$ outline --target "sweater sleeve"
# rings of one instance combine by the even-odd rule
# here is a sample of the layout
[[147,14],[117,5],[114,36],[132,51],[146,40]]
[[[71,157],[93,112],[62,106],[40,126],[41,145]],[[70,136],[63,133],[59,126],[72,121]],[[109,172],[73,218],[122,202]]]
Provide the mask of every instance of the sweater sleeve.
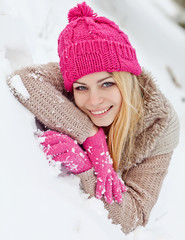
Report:
[[[123,174],[123,179],[128,189],[127,193],[123,193],[123,198],[122,203],[118,203],[108,204],[102,199],[104,203],[104,207],[108,210],[109,214],[108,216],[112,219],[113,224],[120,224],[124,233],[128,233],[134,230],[137,226],[142,225],[146,225],[151,211],[158,198],[162,183],[166,174],[172,154],[172,152],[166,154],[155,156],[150,157],[143,160],[143,162],[131,168],[127,173]],[[81,181],[82,187],[86,193],[90,194],[90,197],[95,196],[96,178],[92,169],[79,175]]]
[[16,71],[11,75],[7,78],[7,83],[15,97],[28,109],[32,112],[39,121],[49,128],[56,131],[62,132],[68,135],[77,140],[80,144],[83,143],[88,136],[91,129],[93,125],[88,116],[78,109],[70,99],[70,97],[63,87],[63,81],[58,64],[56,63],[47,63],[49,64],[38,65],[27,67]]

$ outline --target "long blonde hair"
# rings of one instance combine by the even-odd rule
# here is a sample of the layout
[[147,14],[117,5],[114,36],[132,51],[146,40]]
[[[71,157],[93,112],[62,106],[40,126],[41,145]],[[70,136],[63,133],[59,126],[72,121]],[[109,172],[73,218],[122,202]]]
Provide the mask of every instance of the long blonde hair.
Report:
[[[112,76],[116,83],[119,89],[122,96],[122,104],[119,112],[110,127],[108,131],[108,145],[111,156],[113,160],[113,165],[115,170],[117,171],[119,167],[120,161],[125,161],[123,166],[127,166],[129,157],[131,154],[134,146],[135,138],[135,134],[137,129],[137,125],[140,119],[142,119],[143,113],[143,101],[141,89],[138,80],[136,76],[130,73],[126,72],[112,72]],[[121,159],[123,150],[127,158]]]

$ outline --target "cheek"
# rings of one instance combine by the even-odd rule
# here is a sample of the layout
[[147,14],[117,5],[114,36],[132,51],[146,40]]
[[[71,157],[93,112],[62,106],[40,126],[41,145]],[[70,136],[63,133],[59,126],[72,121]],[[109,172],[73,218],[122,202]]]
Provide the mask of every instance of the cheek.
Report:
[[112,94],[112,98],[115,104],[119,107],[121,106],[122,102],[122,97],[120,92],[117,88],[115,92],[114,90],[114,94]]
[[83,108],[84,104],[85,101],[83,97],[78,94],[75,94],[74,92],[74,99],[75,103],[80,109]]

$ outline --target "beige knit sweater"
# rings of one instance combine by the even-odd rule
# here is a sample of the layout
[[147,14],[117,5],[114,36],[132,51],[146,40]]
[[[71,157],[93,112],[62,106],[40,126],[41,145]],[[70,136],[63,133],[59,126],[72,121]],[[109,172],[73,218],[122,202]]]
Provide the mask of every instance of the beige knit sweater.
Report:
[[[162,183],[167,172],[168,167],[173,151],[178,144],[179,132],[179,123],[178,118],[172,106],[156,86],[150,75],[144,72],[137,78],[143,88],[143,96],[145,113],[144,116],[144,128],[138,125],[137,137],[134,150],[126,170],[121,162],[119,170],[125,183],[128,188],[127,192],[123,194],[123,201],[119,205],[118,203],[108,204],[102,199],[105,207],[109,213],[109,218],[112,218],[113,224],[121,224],[123,232],[128,233],[134,229],[139,225],[146,225],[152,208],[156,202],[161,188]],[[50,64],[28,67],[17,71],[8,77],[7,82],[11,90],[18,100],[27,108],[44,124],[51,129],[63,132],[74,138],[81,144],[87,138],[92,127],[92,124],[88,117],[83,113],[74,105],[72,95],[66,92],[63,86],[63,81],[60,72],[59,67],[57,63],[48,63]],[[86,193],[90,193],[90,197],[95,196],[96,177],[92,169],[84,173],[78,174],[81,180],[82,187]],[[15,86],[14,82],[21,79],[30,96],[26,98]]]

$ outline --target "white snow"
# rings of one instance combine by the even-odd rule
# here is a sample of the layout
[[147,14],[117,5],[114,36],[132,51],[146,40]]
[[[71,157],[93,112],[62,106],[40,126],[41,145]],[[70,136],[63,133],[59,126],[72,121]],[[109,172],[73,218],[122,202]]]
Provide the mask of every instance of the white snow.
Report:
[[38,137],[38,140],[39,144],[41,143],[45,143],[44,142],[46,138],[47,137]]
[[[30,240],[77,239],[136,240],[183,240],[185,235],[185,190],[184,186],[185,180],[185,163],[184,159],[185,153],[184,145],[185,141],[185,70],[184,66],[185,58],[185,31],[178,26],[170,16],[174,16],[177,10],[173,8],[170,0],[148,0],[104,0],[86,1],[97,12],[110,18],[118,23],[127,33],[137,51],[138,59],[145,68],[152,72],[156,79],[158,85],[174,106],[179,116],[181,125],[180,142],[175,151],[157,203],[153,209],[148,225],[144,228],[140,227],[126,236],[121,232],[119,225],[114,225],[107,218],[107,213],[103,207],[103,203],[95,198],[89,199],[80,188],[79,178],[60,171],[54,166],[49,166],[46,157],[39,147],[34,135],[35,127],[34,116],[17,101],[9,90],[5,78],[17,68],[32,64],[40,64],[58,60],[57,51],[57,39],[61,30],[67,25],[67,11],[80,1],[74,0],[31,0],[1,0],[0,9],[0,93],[1,100],[0,105],[1,113],[0,124],[0,240]],[[171,68],[182,88],[178,88],[173,82],[166,66]],[[18,78],[15,86],[24,97],[29,97]]]
[[[39,76],[34,73],[28,74],[29,77],[33,77],[35,80],[39,79],[42,83],[43,79],[43,78]],[[38,73],[39,75],[39,72]]]
[[10,80],[10,83],[12,88],[16,89],[16,90],[21,96],[24,100],[28,100],[30,97],[30,96],[22,81],[21,77],[18,75],[13,76]]

